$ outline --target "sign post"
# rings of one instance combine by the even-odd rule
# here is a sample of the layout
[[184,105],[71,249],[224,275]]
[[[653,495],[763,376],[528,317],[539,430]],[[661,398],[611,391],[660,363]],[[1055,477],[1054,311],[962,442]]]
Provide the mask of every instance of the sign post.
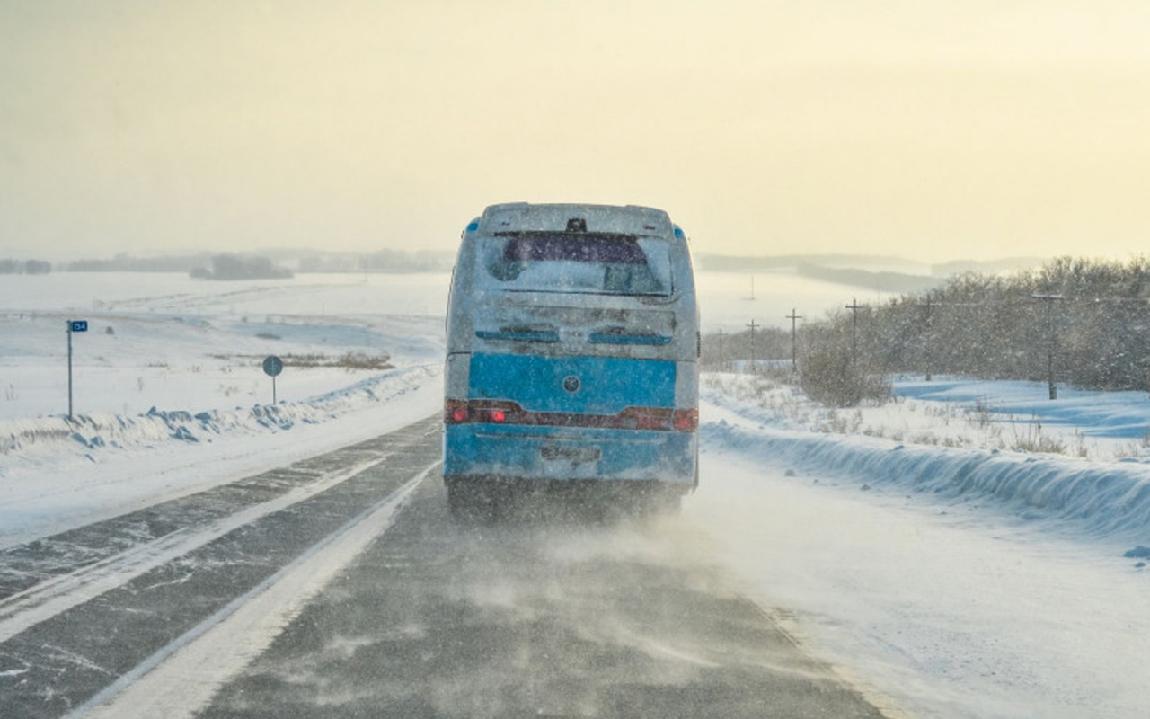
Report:
[[264,359],[262,363],[263,371],[272,379],[273,401],[273,405],[278,403],[276,382],[276,378],[282,373],[284,366],[283,361],[277,356],[272,355]]
[[88,322],[85,320],[68,320],[66,332],[67,340],[67,358],[68,380],[68,412],[67,416],[70,421],[73,417],[73,352],[72,335],[75,333],[83,333],[88,331]]

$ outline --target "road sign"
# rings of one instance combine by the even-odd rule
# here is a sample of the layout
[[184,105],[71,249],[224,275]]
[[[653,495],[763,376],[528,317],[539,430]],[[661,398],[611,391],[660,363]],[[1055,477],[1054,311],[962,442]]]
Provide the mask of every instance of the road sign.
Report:
[[273,401],[273,405],[278,403],[278,397],[276,385],[276,377],[282,373],[284,366],[284,362],[278,357],[273,355],[265,358],[262,363],[263,371],[272,379]]
[[273,355],[264,359],[262,365],[263,371],[269,376],[274,378],[282,373],[284,366],[283,361],[278,357]]
[[66,325],[67,351],[68,387],[68,419],[71,420],[73,416],[73,358],[72,335],[76,333],[86,333],[88,330],[88,322],[85,320],[67,320]]

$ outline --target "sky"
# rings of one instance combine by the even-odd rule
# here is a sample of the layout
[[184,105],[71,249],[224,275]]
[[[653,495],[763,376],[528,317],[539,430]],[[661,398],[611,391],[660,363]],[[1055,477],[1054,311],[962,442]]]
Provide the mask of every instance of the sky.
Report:
[[1124,257],[1150,249],[1150,3],[1121,1],[893,0],[715,1],[356,1],[0,0],[0,256],[101,257],[113,254],[286,247],[453,250],[463,226],[487,204],[506,201],[579,201],[660,206],[689,231],[696,252],[755,254],[863,252],[931,261],[1065,254]]

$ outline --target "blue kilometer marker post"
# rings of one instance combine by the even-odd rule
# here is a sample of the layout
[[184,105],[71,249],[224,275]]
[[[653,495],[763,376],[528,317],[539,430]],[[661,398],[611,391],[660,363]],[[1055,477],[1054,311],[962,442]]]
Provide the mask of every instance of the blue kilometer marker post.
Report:
[[84,320],[69,320],[67,323],[67,356],[68,378],[68,412],[67,416],[70,421],[73,417],[73,362],[72,335],[75,333],[86,333],[88,330],[88,322]]

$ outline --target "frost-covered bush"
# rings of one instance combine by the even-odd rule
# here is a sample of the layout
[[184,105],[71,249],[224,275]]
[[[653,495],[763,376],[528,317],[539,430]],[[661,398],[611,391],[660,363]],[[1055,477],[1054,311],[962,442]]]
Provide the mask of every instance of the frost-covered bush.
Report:
[[805,353],[800,379],[801,387],[808,397],[822,404],[838,407],[856,406],[865,400],[885,400],[890,396],[891,390],[889,382],[882,374],[875,371],[859,359],[853,356],[849,347],[843,347],[833,343],[812,347]]

